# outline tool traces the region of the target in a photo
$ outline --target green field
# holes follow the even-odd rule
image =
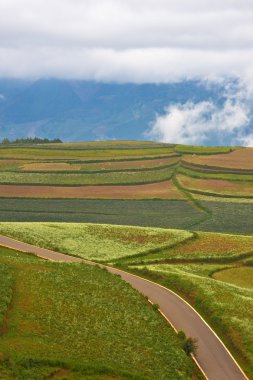
[[[192,363],[180,347],[180,343],[173,330],[142,296],[119,278],[102,269],[81,264],[63,264],[46,262],[35,257],[0,248],[0,255],[0,313],[5,312],[4,322],[0,320],[1,326],[0,349],[0,378],[5,380],[22,379],[42,380],[47,379],[95,379],[99,380],[118,379],[192,379],[194,371]],[[6,312],[6,307],[9,303],[9,308]]]

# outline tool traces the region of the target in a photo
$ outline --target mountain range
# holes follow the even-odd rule
[[[89,81],[42,79],[36,81],[11,79],[1,79],[0,84],[0,139],[6,138],[13,139],[24,137],[59,138],[65,141],[83,141],[109,139],[122,139],[143,140],[146,132],[155,121],[157,116],[165,113],[165,108],[174,103],[183,103],[189,101],[197,102],[202,100],[215,99],[219,98],[219,88],[215,87],[209,88],[196,81],[188,81],[172,84],[128,84],[104,83]]]

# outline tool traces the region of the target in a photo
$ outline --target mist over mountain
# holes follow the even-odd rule
[[[164,115],[166,108],[170,105],[191,101],[196,103],[203,100],[214,99],[221,101],[218,87],[208,88],[196,81],[187,81],[175,84],[130,84],[102,83],[91,81],[74,81],[51,79],[42,79],[34,82],[23,80],[11,80],[5,79],[0,81],[0,138],[8,138],[12,139],[22,137],[60,138],[65,141],[82,141],[102,139],[131,139],[144,140],[146,131],[152,126],[158,116]]]

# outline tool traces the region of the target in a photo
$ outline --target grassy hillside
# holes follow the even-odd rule
[[[1,248],[0,253],[0,373],[0,379],[17,380],[29,379],[38,380],[53,379],[86,380],[131,379],[195,379],[193,364],[180,347],[180,343],[173,330],[142,296],[119,278],[102,269],[81,264],[68,264],[50,263],[28,255]]]

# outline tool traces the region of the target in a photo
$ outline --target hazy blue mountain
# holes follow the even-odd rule
[[[34,136],[52,138],[60,138],[66,141],[81,141],[99,139],[143,139],[143,134],[155,120],[157,115],[162,115],[169,104],[191,100],[195,102],[210,99],[217,99],[220,90],[216,88],[208,89],[197,82],[190,81],[176,84],[109,84],[85,81],[72,81],[49,79],[32,82],[17,80],[0,80],[0,139],[5,137],[12,138]]]

